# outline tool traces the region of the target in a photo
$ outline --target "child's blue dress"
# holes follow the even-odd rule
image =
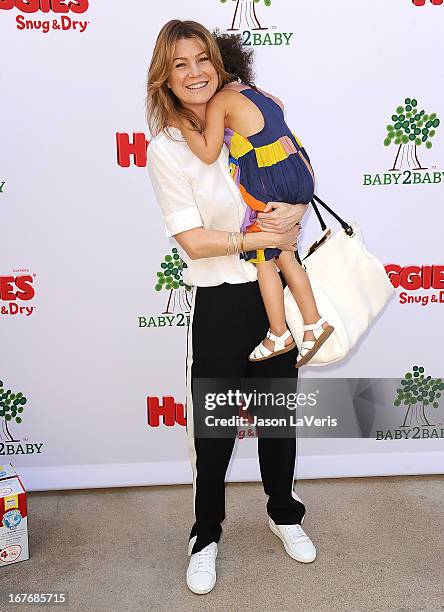
[[[263,210],[269,201],[309,204],[314,194],[314,176],[307,153],[301,143],[287,125],[281,107],[271,98],[254,89],[250,88],[238,92],[244,95],[258,107],[264,118],[264,128],[258,133],[247,138],[230,129],[225,129],[225,142],[230,151],[229,159],[231,175],[238,186],[247,205],[247,209],[241,231],[252,232],[261,231],[256,222],[257,213]],[[279,256],[281,249],[267,248],[262,250],[250,251],[245,254],[245,259],[254,263],[259,263]]]

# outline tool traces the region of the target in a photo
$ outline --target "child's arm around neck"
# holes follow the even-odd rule
[[[212,164],[217,160],[221,152],[223,146],[224,140],[225,120],[227,115],[227,92],[221,91],[214,95],[208,103],[206,109],[206,125],[203,135],[197,131],[192,129],[182,121],[181,128],[183,135],[186,140],[188,145],[194,154],[207,164]]]

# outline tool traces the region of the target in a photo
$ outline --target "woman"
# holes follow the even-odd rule
[[[176,239],[188,267],[184,271],[184,281],[193,287],[187,345],[187,435],[192,469],[195,521],[189,536],[187,586],[197,594],[211,592],[216,580],[215,561],[225,513],[225,476],[236,436],[215,438],[195,437],[194,428],[198,411],[196,385],[202,379],[222,381],[236,378],[287,379],[293,391],[296,385],[295,350],[262,362],[248,362],[248,354],[259,342],[268,328],[268,321],[258,286],[255,266],[239,258],[239,252],[272,247],[295,251],[300,219],[306,206],[272,202],[259,217],[262,232],[245,235],[244,244],[239,232],[246,206],[229,173],[227,151],[225,147],[216,163],[207,166],[192,154],[179,129],[179,120],[185,118],[198,130],[203,128],[207,103],[229,78],[223,66],[219,50],[210,32],[197,22],[172,20],[159,33],[148,73],[147,118],[153,138],[148,148],[148,167],[154,190],[163,216],[167,236]],[[283,542],[286,553],[302,562],[312,562],[317,554],[314,546],[301,527],[306,508],[293,490],[296,437],[274,438],[258,436],[258,450],[261,475],[265,492],[269,496],[267,507],[270,528]]]

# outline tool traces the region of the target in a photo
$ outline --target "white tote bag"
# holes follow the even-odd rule
[[[331,364],[345,357],[393,295],[395,291],[381,262],[366,249],[359,227],[355,223],[349,224],[344,221],[330,208],[315,195],[312,204],[322,228],[323,234],[300,259],[310,281],[319,313],[327,319],[334,327],[334,331],[310,361],[309,366],[319,366]],[[299,348],[303,338],[303,317],[287,285],[284,290],[284,299],[287,324]],[[314,201],[319,203],[341,223],[342,228],[335,235],[326,226]]]

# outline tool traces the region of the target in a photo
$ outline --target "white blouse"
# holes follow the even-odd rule
[[[228,148],[224,145],[218,160],[210,165],[204,163],[191,151],[178,128],[169,128],[173,141],[163,132],[154,137],[149,144],[147,152],[149,173],[156,198],[161,210],[167,237],[171,237],[180,232],[199,227],[203,227],[210,230],[239,231],[243,221],[246,205],[229,172],[228,161]],[[213,257],[191,260],[178,243],[177,246],[181,256],[188,267],[183,269],[183,279],[186,284],[200,286],[215,286],[225,282],[233,284],[255,281],[257,277],[256,267],[252,263],[244,261],[237,255]]]

